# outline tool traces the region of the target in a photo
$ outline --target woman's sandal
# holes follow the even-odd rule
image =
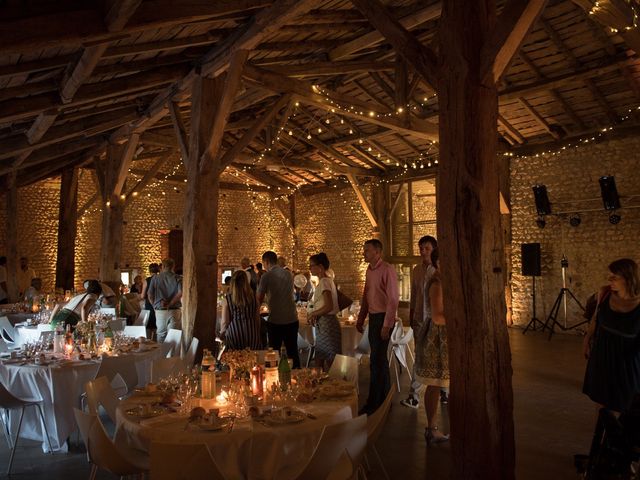
[[[425,428],[425,438],[428,445],[433,445],[449,441],[449,435],[446,435],[440,432],[436,426],[432,428]]]

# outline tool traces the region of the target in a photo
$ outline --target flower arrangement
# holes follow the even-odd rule
[[[250,372],[256,361],[256,354],[248,348],[243,350],[239,350],[225,351],[221,359],[222,362],[230,367],[232,376],[238,379],[248,379],[250,375]]]
[[[88,321],[81,321],[77,323],[74,331],[74,335],[78,338],[84,338],[84,339],[88,338],[91,334],[95,334],[96,323],[90,320]]]

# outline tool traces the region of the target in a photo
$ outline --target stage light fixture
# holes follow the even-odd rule
[[[601,176],[599,181],[603,203],[605,210],[615,210],[621,208],[620,199],[617,190],[614,176]]]
[[[570,216],[569,221],[570,225],[573,227],[578,227],[581,223],[581,218],[579,214],[574,214]]]
[[[542,229],[546,226],[546,222],[543,216],[540,216],[536,221],[536,225],[541,229]]]
[[[621,216],[615,213],[615,211],[614,211],[610,213],[609,218],[609,222],[613,225],[617,225],[621,220]]]
[[[548,196],[547,190],[545,185],[539,184],[532,187],[533,191],[537,214],[541,216],[551,214],[551,205]]]

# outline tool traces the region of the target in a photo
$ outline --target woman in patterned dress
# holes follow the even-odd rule
[[[226,295],[226,301],[222,313],[221,334],[225,340],[226,347],[231,350],[239,350],[247,348],[254,350],[262,350],[259,310],[257,300],[250,285],[247,274],[244,270],[236,270],[232,276],[229,291]]]
[[[318,277],[319,282],[314,291],[312,302],[313,308],[308,316],[309,323],[316,326],[316,334],[315,357],[316,366],[328,371],[336,354],[341,354],[341,329],[340,324],[336,316],[339,310],[337,296],[337,290],[334,282],[327,274],[330,264],[329,260],[326,254],[322,252],[310,257],[309,264],[311,275]]]
[[[436,418],[440,397],[440,390],[449,386],[449,378],[448,355],[446,327],[443,311],[443,299],[438,258],[438,250],[436,247],[431,254],[431,262],[436,271],[425,287],[425,302],[424,321],[416,337],[416,377],[418,381],[426,385],[424,400],[427,418],[427,427],[425,433],[425,437],[429,445],[446,441],[450,438],[439,431]]]

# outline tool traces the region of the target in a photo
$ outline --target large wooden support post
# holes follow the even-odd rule
[[[56,265],[56,274],[55,287],[65,290],[74,288],[75,260],[75,243],[77,231],[78,207],[78,168],[73,168],[64,170],[61,177],[58,234],[58,241]]]
[[[99,276],[101,280],[111,286],[120,284],[120,262],[122,246],[124,203],[116,189],[120,161],[125,150],[125,145],[110,145],[107,149],[106,161],[104,167],[104,179],[102,192],[102,226],[100,268]]]
[[[198,77],[193,85],[191,133],[189,144],[189,157],[184,159],[187,172],[187,190],[185,210],[183,257],[183,328],[185,336],[188,340],[195,336],[200,340],[200,348],[210,348],[214,347],[217,304],[218,276],[218,231],[217,222],[218,214],[219,174],[215,159],[207,158],[213,165],[201,170],[201,158],[205,152],[213,127],[217,100],[222,90],[222,82],[219,78],[213,79]]]
[[[7,296],[10,303],[17,301],[19,292],[17,281],[18,259],[18,212],[17,171],[15,169],[7,175],[6,206],[7,223],[6,236],[6,251],[7,263],[6,267],[7,273]]]
[[[515,464],[511,357],[506,327],[504,298],[505,270],[499,204],[499,180],[496,150],[497,129],[497,90],[493,78],[483,80],[481,50],[495,24],[495,0],[471,2],[464,0],[444,1],[440,29],[440,69],[438,83],[440,114],[440,158],[438,191],[438,230],[448,335],[451,378],[451,395],[452,479],[513,479]]]

